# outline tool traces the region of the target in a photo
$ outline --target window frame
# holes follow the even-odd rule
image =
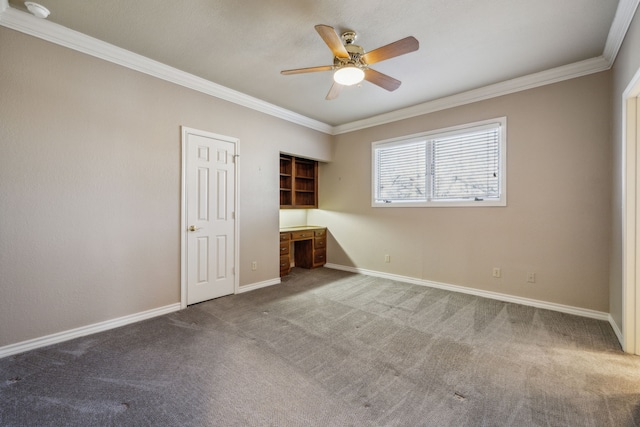
[[[502,207],[507,206],[507,117],[502,117],[491,119],[444,128],[383,140],[371,142],[371,207]],[[409,144],[478,131],[492,125],[496,125],[500,127],[499,156],[499,191],[500,197],[486,200],[464,200],[460,199],[446,200],[406,201],[394,201],[390,202],[376,201],[377,170],[376,165],[376,149]],[[428,176],[426,182],[431,181]]]

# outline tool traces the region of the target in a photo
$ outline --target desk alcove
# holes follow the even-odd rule
[[[310,269],[323,266],[326,262],[326,227],[316,226],[298,226],[296,227],[286,227],[280,229],[280,276],[284,276],[290,272],[291,264],[291,252],[293,252],[293,257],[294,265],[298,267]]]

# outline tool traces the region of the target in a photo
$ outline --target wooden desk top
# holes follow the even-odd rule
[[[327,228],[323,226],[318,226],[309,225],[305,226],[280,227],[280,232],[289,232],[299,231],[314,230],[323,229]]]

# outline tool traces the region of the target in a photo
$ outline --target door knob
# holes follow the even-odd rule
[[[189,227],[189,231],[193,232],[199,229],[194,225],[192,225]]]

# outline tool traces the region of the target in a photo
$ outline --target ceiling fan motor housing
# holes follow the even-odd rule
[[[339,67],[350,65],[362,68],[367,66],[359,58],[366,53],[361,46],[354,44],[357,37],[357,34],[353,31],[344,31],[341,36],[344,46],[350,57],[348,59],[344,58],[334,57],[334,66]]]
[[[357,35],[355,31],[347,30],[349,31],[346,31],[341,34],[341,38],[344,44],[346,45],[353,44],[357,38]]]

